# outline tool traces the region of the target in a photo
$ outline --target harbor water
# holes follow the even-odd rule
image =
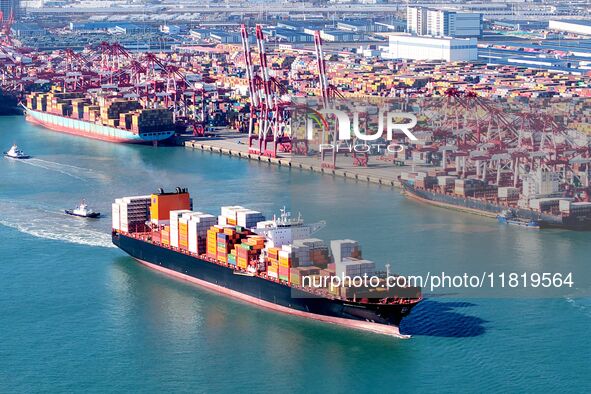
[[[468,391],[581,392],[590,390],[589,367],[591,310],[589,257],[591,253],[590,232],[532,231],[500,225],[492,220],[423,205],[405,199],[398,190],[181,148],[121,145],[60,134],[26,123],[22,117],[0,117],[0,148],[7,150],[13,142],[34,158],[24,161],[0,159],[0,289],[0,325],[4,337],[0,343],[0,392],[142,391],[216,392],[275,392],[281,390],[337,393],[360,390],[371,392],[427,391],[448,392]],[[145,268],[111,245],[110,238],[110,204],[115,197],[153,193],[158,187],[170,189],[178,186],[189,187],[196,209],[217,214],[220,205],[244,205],[271,215],[285,205],[309,222],[326,220],[327,226],[314,236],[327,240],[349,238],[360,241],[365,257],[404,275],[441,269],[454,273],[511,272],[573,272],[574,289],[549,297],[507,291],[485,297],[444,294],[427,298],[404,320],[400,330],[413,338],[404,340],[365,333],[271,312],[218,295]],[[74,207],[84,198],[107,217],[95,221],[64,216],[63,210]]]

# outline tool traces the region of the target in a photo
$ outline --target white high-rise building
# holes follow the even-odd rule
[[[478,37],[482,37],[482,15],[478,13],[469,13],[445,10],[440,10],[421,7],[407,7],[407,32],[418,35],[429,35],[439,37],[454,37],[459,38]]]
[[[421,7],[407,7],[407,32],[412,34],[421,35],[427,35],[427,8]]]

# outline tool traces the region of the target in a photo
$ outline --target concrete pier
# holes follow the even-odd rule
[[[379,161],[370,156],[369,167],[354,166],[352,157],[337,156],[337,169],[323,168],[318,157],[305,157],[279,153],[277,157],[273,158],[254,153],[249,153],[247,141],[245,137],[224,137],[222,138],[201,138],[189,140],[184,142],[185,147],[198,150],[268,163],[270,164],[319,173],[325,175],[342,177],[362,182],[367,182],[390,187],[401,187],[398,177],[404,170],[408,171],[410,167],[400,167],[384,161]]]

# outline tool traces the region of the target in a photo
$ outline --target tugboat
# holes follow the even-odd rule
[[[531,220],[522,218],[518,218],[514,211],[510,209],[502,211],[497,217],[498,222],[503,224],[514,225],[531,229],[540,229],[540,223],[532,218]]]
[[[96,212],[89,208],[88,207],[85,200],[82,200],[82,201],[78,207],[74,209],[70,210],[65,210],[65,213],[69,215],[87,218],[97,218],[100,216],[100,212]]]
[[[4,152],[4,156],[9,158],[18,159],[26,159],[30,158],[30,155],[28,155],[21,150],[20,150],[16,144],[13,144],[13,145],[8,152]]]

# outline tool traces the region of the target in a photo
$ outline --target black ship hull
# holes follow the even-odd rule
[[[465,212],[493,218],[494,218],[510,207],[467,197],[463,197],[440,193],[415,187],[411,184],[405,181],[401,181],[405,194],[409,197],[415,199],[441,207],[459,210]],[[570,216],[554,215],[543,213],[528,209],[517,208],[511,207],[515,214],[515,218],[531,221],[535,221],[539,224],[541,228],[560,228],[574,230],[591,230],[591,217],[571,215]]]
[[[369,304],[329,298],[313,295],[305,291],[257,276],[240,273],[231,267],[214,263],[193,255],[161,246],[124,234],[113,232],[112,240],[115,245],[143,264],[165,273],[197,284],[233,298],[285,313],[362,330],[400,337],[408,337],[400,334],[398,327],[402,319],[407,316],[419,300],[404,304]],[[407,289],[409,298],[420,296],[420,290],[416,288]]]
[[[22,115],[23,113],[22,109],[18,105],[18,99],[16,95],[9,93],[0,91],[0,116]]]
[[[77,214],[73,211],[75,210],[65,210],[64,212],[69,215],[78,217],[87,218],[98,218],[100,217],[100,213],[98,212],[94,212],[89,214],[83,215]]]

